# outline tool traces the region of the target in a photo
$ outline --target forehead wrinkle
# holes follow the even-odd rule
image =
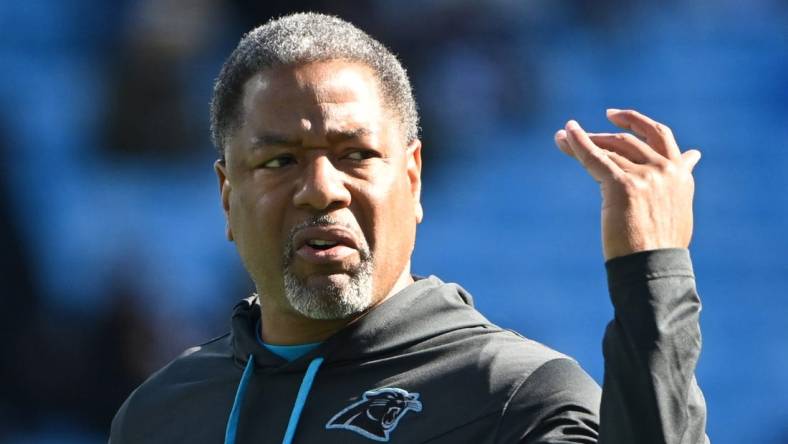
[[[297,135],[290,135],[265,131],[252,137],[250,141],[250,145],[252,149],[261,149],[270,146],[278,146],[301,147],[305,146],[304,139]],[[347,129],[332,129],[330,128],[325,131],[325,139],[332,144],[337,144],[345,141],[364,138],[375,135],[370,129],[363,127]]]
[[[312,108],[304,120],[309,120],[310,130],[304,131],[302,125],[299,129],[299,133],[311,139],[319,138],[333,144],[340,143],[347,140],[360,139],[375,136],[378,130],[374,113],[366,110],[363,104],[355,102],[346,102],[342,103],[321,103]]]
[[[304,147],[304,139],[298,136],[292,136],[271,132],[266,132],[253,136],[250,141],[250,145],[253,150],[271,146]],[[328,129],[325,133],[325,137],[328,142],[332,144],[337,144],[346,141],[372,136],[373,132],[366,128],[361,127],[359,128],[346,130]]]
[[[380,99],[377,81],[373,77],[372,81],[354,70],[330,69],[324,71],[327,75],[318,74],[318,79],[302,75],[303,70],[291,69],[269,70],[258,73],[247,82],[245,94],[248,116],[255,120],[257,129],[248,140],[249,145],[258,148],[262,146],[298,146],[335,144],[350,139],[376,137],[383,120],[391,120],[384,103]]]

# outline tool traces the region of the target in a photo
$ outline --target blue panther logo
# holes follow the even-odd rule
[[[326,429],[344,429],[356,432],[367,438],[378,441],[388,442],[390,433],[394,431],[402,417],[409,411],[420,412],[422,408],[418,393],[410,393],[405,390],[397,388],[384,388],[365,392],[361,400],[345,408],[330,419],[326,425]]]

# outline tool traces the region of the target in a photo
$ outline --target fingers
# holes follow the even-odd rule
[[[620,167],[626,171],[632,171],[637,164],[647,163],[649,155],[655,155],[645,150],[649,147],[644,148],[637,146],[630,146],[630,144],[646,144],[630,134],[612,134],[586,133],[594,144],[601,149],[603,154],[609,157]],[[555,142],[559,149],[565,154],[576,159],[576,157],[569,143],[567,133],[563,128],[555,134]]]
[[[655,151],[661,155],[669,159],[675,159],[680,158],[681,154],[672,132],[669,127],[654,120],[634,110],[629,110],[607,109],[607,115],[608,119],[617,126],[631,131],[645,140],[648,145]]]
[[[588,133],[591,140],[595,144],[601,148],[618,153],[634,163],[644,164],[649,163],[654,163],[665,160],[661,156],[655,153],[647,144],[631,134],[627,133],[618,133],[614,134],[604,133]]]
[[[570,155],[578,160],[589,173],[596,181],[600,182],[609,177],[619,175],[623,173],[621,168],[605,151],[594,144],[587,133],[582,129],[576,121],[570,119],[565,128],[566,138],[559,137],[560,132],[556,134],[556,139],[560,150],[564,151],[568,145]],[[566,145],[562,144],[565,139]]]
[[[564,129],[560,129],[555,133],[554,138],[556,145],[559,149],[561,151],[565,154],[573,158],[576,158],[570,147],[567,138],[568,137],[566,132]]]
[[[684,151],[681,155],[682,160],[688,168],[691,173],[701,158],[701,151],[694,149]]]
[[[638,172],[640,165],[631,161],[627,158],[615,152],[609,151],[604,151],[605,155],[607,155],[624,173]]]
[[[681,153],[676,145],[672,135],[666,143],[673,147],[678,154],[677,158],[669,158],[647,143],[628,133],[587,133],[573,120],[568,122],[565,128],[557,131],[554,137],[557,147],[564,153],[578,160],[596,180],[600,181],[607,176],[638,171],[640,166],[651,165],[663,166],[670,162],[680,162],[692,172],[702,154],[697,150],[691,150]],[[629,118],[627,117],[612,117],[613,115],[640,116],[643,120],[638,123],[618,125],[627,129],[634,128],[636,133],[647,134],[643,121],[657,126],[651,128],[669,135],[670,129],[634,111],[626,111],[608,110],[612,120]]]

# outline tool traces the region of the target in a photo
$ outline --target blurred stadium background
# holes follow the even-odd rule
[[[208,131],[208,103],[214,76],[242,33],[270,17],[304,9],[334,13],[352,21],[394,49],[410,71],[422,111],[425,148],[425,220],[419,233],[413,271],[461,283],[475,295],[478,307],[494,321],[575,356],[598,381],[602,376],[601,337],[611,314],[599,244],[598,190],[584,172],[552,146],[552,133],[570,117],[592,130],[612,129],[603,116],[605,107],[634,107],[672,126],[683,147],[700,147],[705,155],[697,170],[696,231],[692,252],[705,307],[702,319],[705,344],[697,374],[710,406],[708,431],[714,443],[788,444],[788,121],[788,2],[775,0],[671,1],[441,0],[418,2],[398,1],[32,0],[0,2],[0,159],[0,253],[2,357],[0,361],[0,443],[105,443],[111,417],[127,394],[150,373],[188,346],[225,332],[232,304],[252,289],[230,244],[225,241]]]

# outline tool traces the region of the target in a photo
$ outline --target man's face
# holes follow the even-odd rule
[[[269,69],[255,75],[245,83],[242,101],[242,123],[226,148],[225,163],[216,162],[229,235],[236,243],[238,251],[262,298],[265,310],[293,313],[316,319],[348,319],[381,301],[409,277],[409,263],[415,239],[415,226],[421,221],[420,192],[420,141],[405,145],[398,119],[384,105],[373,70],[359,63],[332,61]]]

